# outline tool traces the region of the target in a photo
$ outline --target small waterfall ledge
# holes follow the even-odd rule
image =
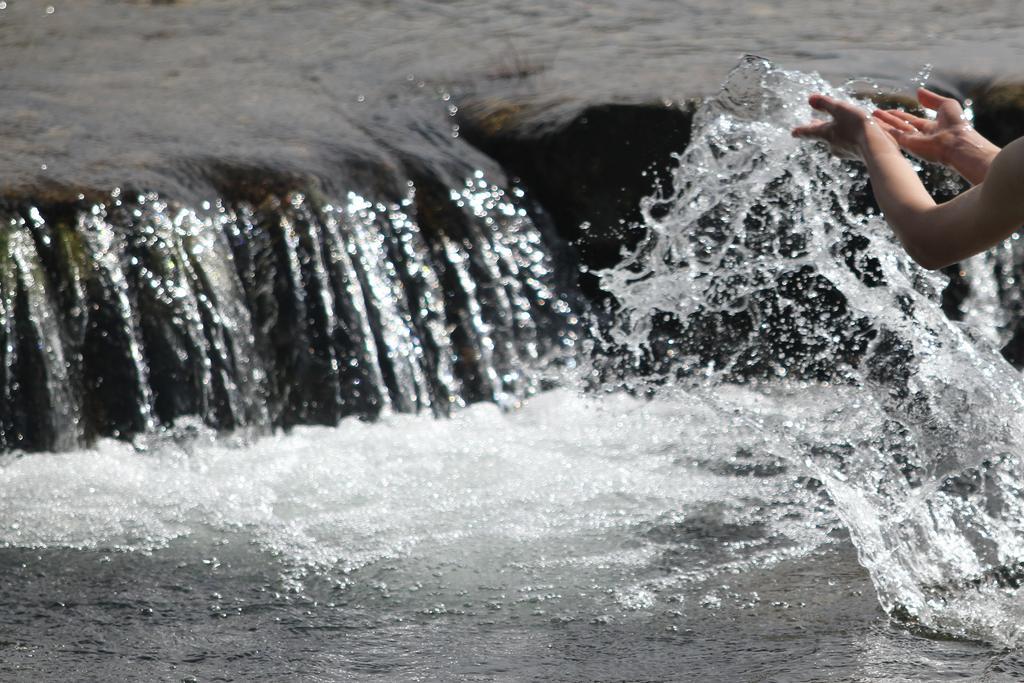
[[[670,180],[674,157],[688,145],[696,102],[577,104],[540,108],[512,99],[466,97],[458,105],[460,172],[436,169],[420,162],[369,169],[345,191],[346,182],[218,163],[196,171],[208,200],[198,199],[189,182],[166,193],[143,188],[105,190],[16,185],[0,192],[0,352],[0,450],[67,450],[107,437],[124,438],[197,418],[212,429],[260,432],[302,424],[334,424],[345,416],[375,417],[385,411],[428,411],[441,416],[464,404],[483,400],[509,405],[545,386],[553,368],[575,365],[586,312],[607,325],[615,305],[594,272],[614,266],[643,240],[641,201]],[[1003,355],[1018,365],[1024,364],[1024,301],[1015,285],[1022,275],[1017,243],[991,258],[984,285],[996,284],[1003,317]],[[1001,145],[1024,132],[1024,85],[966,84],[978,129]],[[978,264],[952,270],[943,305],[949,317],[964,318]],[[887,104],[910,103],[886,96]]]
[[[326,196],[313,181],[258,188],[246,184],[236,193],[192,206],[152,192],[116,189],[108,193],[49,192],[45,201],[9,200],[0,203],[0,353],[0,449],[65,451],[104,437],[126,438],[195,417],[214,429],[263,431],[301,424],[333,424],[348,415],[372,418],[385,411],[431,411],[439,416],[472,401],[510,404],[540,388],[546,367],[572,362],[577,334],[574,298],[554,273],[551,230],[542,231],[531,218],[521,189],[503,187],[476,170],[459,185],[417,170],[391,184],[405,192]]]

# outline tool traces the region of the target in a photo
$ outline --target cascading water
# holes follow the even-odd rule
[[[671,187],[650,198],[643,207],[648,238],[621,266],[602,273],[602,284],[620,304],[616,324],[608,330],[607,346],[627,350],[648,385],[671,396],[672,388],[694,391],[720,407],[721,417],[762,433],[764,450],[788,459],[824,484],[874,581],[882,605],[892,615],[941,633],[1016,644],[1022,635],[1018,590],[1024,553],[1024,381],[993,347],[997,286],[982,280],[969,303],[969,325],[948,320],[937,302],[945,279],[920,270],[904,253],[881,216],[853,201],[865,188],[855,165],[833,158],[817,146],[790,138],[790,128],[808,117],[807,94],[817,92],[846,96],[815,75],[784,71],[758,58],[749,58],[733,71],[718,95],[705,102],[696,115],[691,146],[680,156]],[[747,383],[752,391],[738,394],[724,390],[727,382]],[[1010,258],[1007,246],[994,257],[977,258]]]
[[[105,199],[3,208],[4,242],[0,256],[0,297],[3,325],[1,448],[66,450],[104,436],[131,436],[191,415],[218,429],[265,429],[302,423],[332,424],[347,415],[377,416],[383,410],[448,412],[451,407],[485,399],[508,405],[536,389],[542,364],[573,353],[572,310],[555,286],[545,241],[517,199],[477,173],[451,191],[427,176],[400,201],[372,201],[352,191],[342,202],[297,192],[271,193],[259,201],[222,201],[195,209],[146,192],[129,197],[118,189]]]

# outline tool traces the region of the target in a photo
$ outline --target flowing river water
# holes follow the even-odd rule
[[[1011,3],[903,8],[862,3],[845,11],[842,37],[823,5],[600,3],[504,7],[491,3],[304,4],[57,2],[0,2],[0,48],[17,66],[4,74],[4,188],[13,194],[0,283],[6,317],[3,405],[32,400],[43,412],[4,420],[0,477],[0,678],[15,680],[628,680],[761,681],[1020,680],[1024,547],[1022,378],[995,350],[1007,332],[992,266],[1018,260],[1016,240],[963,266],[974,278],[966,322],[949,321],[938,303],[945,279],[914,267],[869,206],[856,168],[788,135],[813,90],[845,95],[816,73],[906,83],[926,61],[950,87],[967,71],[996,75],[1023,52]],[[592,315],[558,276],[558,250],[492,162],[461,146],[451,112],[468,89],[542,101],[556,120],[565,95],[587,100],[706,94],[668,184],[642,203],[641,247],[599,277],[615,315]],[[324,180],[315,193],[280,192],[271,206],[243,196],[217,203],[217,158],[278,174],[298,168]],[[347,163],[352,157],[407,169],[375,188]],[[64,186],[82,187],[83,197],[56,211],[43,195]],[[432,233],[432,194],[444,200],[454,232]],[[15,450],[32,437],[55,452]],[[782,61],[737,58],[754,47]],[[121,185],[154,191],[121,196]],[[45,440],[25,426],[46,423]],[[280,355],[294,345],[309,356]]]

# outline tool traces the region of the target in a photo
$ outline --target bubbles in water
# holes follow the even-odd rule
[[[671,188],[644,202],[646,241],[619,267],[602,273],[602,284],[620,303],[618,323],[608,331],[608,346],[628,351],[648,390],[668,391],[674,386],[726,387],[729,382],[749,383],[765,393],[814,394],[818,411],[794,400],[779,424],[747,404],[721,408],[763,428],[776,450],[824,483],[872,575],[883,606],[894,615],[941,632],[1015,642],[1019,612],[1015,592],[1024,559],[1024,491],[1021,487],[1024,391],[1019,376],[992,348],[996,286],[985,280],[986,256],[965,265],[978,278],[980,295],[967,320],[984,328],[950,322],[937,304],[944,280],[917,268],[898,245],[884,221],[861,203],[865,188],[857,168],[829,156],[820,147],[790,138],[789,128],[811,115],[805,99],[812,91],[845,97],[816,76],[780,70],[763,60],[747,58],[696,115],[690,147],[680,157]]]

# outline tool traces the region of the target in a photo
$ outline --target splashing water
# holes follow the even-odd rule
[[[805,467],[826,486],[876,586],[881,604],[892,616],[937,632],[1013,644],[1021,639],[1022,612],[1017,594],[1024,554],[1024,494],[1021,453],[1024,392],[1020,377],[990,345],[991,332],[948,320],[937,304],[943,278],[922,271],[906,256],[883,219],[862,203],[863,178],[855,167],[789,135],[791,127],[811,115],[805,99],[812,91],[847,97],[815,75],[784,71],[758,58],[746,58],[697,114],[690,146],[679,158],[672,185],[643,204],[647,239],[620,267],[602,273],[602,284],[620,303],[618,323],[608,334],[610,344],[629,351],[633,365],[662,391],[743,381],[773,401],[732,403],[724,390],[716,398],[725,416],[763,431],[766,447]],[[993,324],[983,305],[969,321]]]

